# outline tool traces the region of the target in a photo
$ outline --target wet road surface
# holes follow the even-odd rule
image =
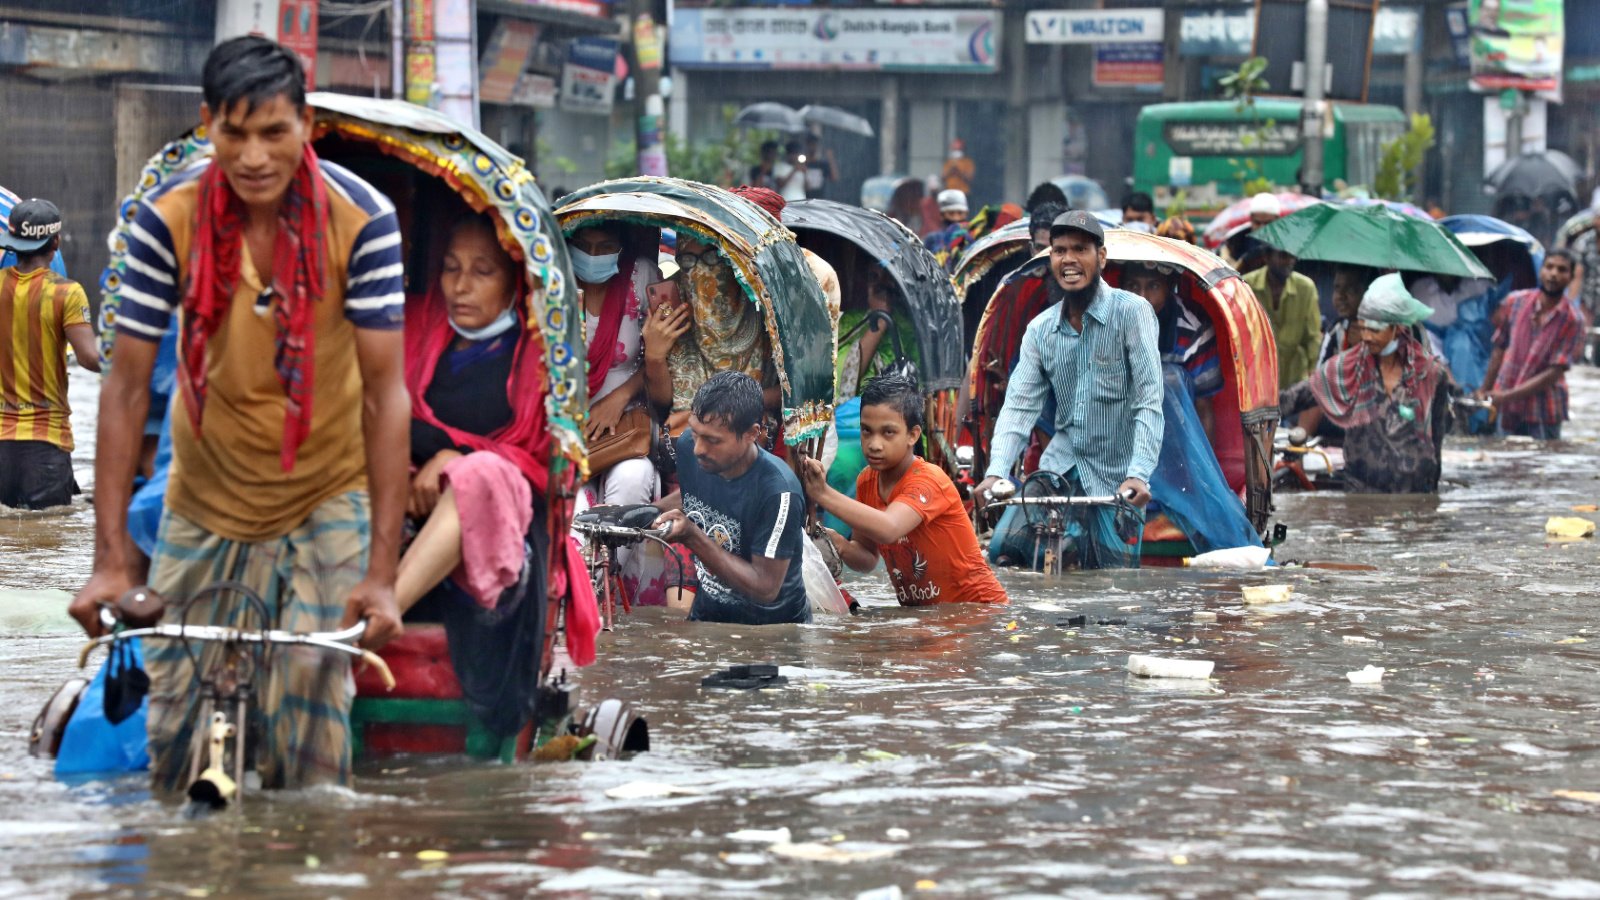
[[[92,543],[88,510],[0,516],[0,805],[0,893],[15,895],[497,896],[533,892],[564,896],[848,896],[893,885],[909,896],[1600,897],[1600,623],[1595,616],[1598,545],[1546,539],[1544,519],[1600,500],[1600,376],[1576,372],[1570,440],[1545,450],[1520,442],[1452,439],[1440,498],[1279,495],[1277,517],[1292,529],[1279,557],[1373,564],[1378,572],[1292,570],[1243,576],[1178,570],[1044,577],[1006,574],[1010,608],[898,610],[880,574],[849,585],[873,609],[850,622],[763,628],[687,624],[661,610],[636,611],[601,641],[600,662],[580,675],[585,700],[616,696],[637,702],[650,717],[653,752],[621,762],[505,767],[398,757],[367,764],[355,789],[256,795],[243,814],[193,822],[149,798],[140,779],[64,785],[24,752],[28,721],[71,670],[78,645],[58,606],[88,573]],[[1122,670],[1130,652],[1216,661],[1211,682],[1146,682]],[[739,662],[779,662],[790,684],[770,691],[702,691],[701,677]],[[80,461],[89,459],[92,382],[75,371]],[[1240,585],[1290,583],[1290,603],[1246,608]],[[1381,685],[1352,686],[1344,674],[1370,664],[1389,669]]]

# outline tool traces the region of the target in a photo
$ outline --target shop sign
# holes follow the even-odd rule
[[[296,54],[305,69],[307,90],[315,90],[318,40],[318,15],[317,0],[280,0],[278,42]]]
[[[1139,43],[1162,41],[1164,34],[1164,11],[1159,8],[1142,9],[1088,10],[1042,10],[1029,12],[1025,21],[1027,43],[1084,44]]]
[[[555,108],[558,94],[558,85],[555,79],[549,76],[531,73],[524,73],[519,80],[513,92],[511,104],[539,108]]]
[[[1098,87],[1144,87],[1164,84],[1164,62],[1163,43],[1157,42],[1108,44],[1096,46],[1093,73],[1093,83]]]
[[[1471,0],[1468,7],[1468,22],[1471,32],[1471,67],[1473,87],[1480,90],[1556,91],[1559,87],[1563,62],[1564,12],[1562,0]]]
[[[519,80],[527,67],[541,30],[536,23],[510,18],[501,18],[491,35],[479,64],[480,77],[479,96],[481,101],[504,104],[512,102]]]
[[[511,0],[519,5],[548,8],[598,17],[605,17],[609,15],[609,4],[600,0]]]
[[[562,69],[560,107],[567,111],[594,114],[609,114],[612,109],[615,89],[617,42],[611,39],[585,37],[574,39],[569,47],[568,58]]]
[[[1250,54],[1255,28],[1255,11],[1252,5],[1185,9],[1180,17],[1179,52],[1186,56],[1246,56]],[[1414,7],[1393,7],[1381,5],[1374,20],[1372,51],[1374,55],[1402,55],[1410,53],[1420,39],[1421,11]]]
[[[690,68],[823,69],[866,71],[941,71],[965,73],[996,73],[1001,15],[996,10],[747,8],[676,9],[672,20],[669,48],[671,64]]]

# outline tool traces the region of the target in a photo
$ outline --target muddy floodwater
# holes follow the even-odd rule
[[[1002,576],[1014,602],[1004,609],[899,610],[880,574],[849,583],[870,609],[851,621],[763,628],[687,624],[659,609],[633,613],[602,638],[599,663],[579,673],[584,699],[629,698],[648,714],[654,749],[629,761],[512,767],[400,757],[364,764],[355,789],[256,795],[243,813],[193,822],[149,798],[141,778],[65,785],[25,752],[26,727],[43,702],[72,671],[79,643],[61,608],[90,570],[91,518],[86,506],[44,514],[0,513],[0,894],[20,896],[504,896],[850,896],[895,887],[905,896],[1248,897],[1600,897],[1600,549],[1592,539],[1558,543],[1544,536],[1545,519],[1600,500],[1600,376],[1577,371],[1568,440],[1552,446],[1452,438],[1439,498],[1279,495],[1276,517],[1292,529],[1278,557],[1369,564],[1378,571],[1308,569],[1242,576],[1167,569],[1064,577]],[[789,685],[760,692],[701,690],[701,677],[740,662],[779,662]],[[1212,681],[1145,681],[1123,671],[1129,653],[1216,661]],[[93,379],[74,372],[81,479],[91,474]],[[1241,584],[1292,584],[1289,603],[1245,608]],[[1372,664],[1389,670],[1379,685],[1351,685],[1345,674]]]

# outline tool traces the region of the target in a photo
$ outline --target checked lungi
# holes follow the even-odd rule
[[[150,585],[170,602],[164,622],[177,623],[180,602],[214,581],[233,580],[249,586],[263,597],[275,628],[299,632],[335,630],[340,623],[347,597],[366,574],[369,544],[369,501],[365,490],[330,497],[287,536],[250,544],[218,537],[169,510],[164,517],[150,573]],[[260,693],[252,699],[259,736],[254,764],[264,787],[299,787],[319,783],[347,783],[351,767],[349,716],[354,690],[349,656],[311,647],[278,645],[272,649],[266,671],[254,680]],[[180,641],[146,641],[145,662],[151,681],[148,726],[153,786],[159,791],[182,790],[189,775],[189,755],[201,696],[191,660]],[[258,618],[236,593],[201,600],[187,615],[187,624],[216,624],[259,629]],[[223,654],[220,645],[191,644],[201,656],[203,673]]]

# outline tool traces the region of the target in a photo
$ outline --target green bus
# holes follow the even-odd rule
[[[1302,104],[1298,99],[1257,98],[1253,106],[1241,110],[1233,100],[1156,104],[1144,107],[1138,116],[1135,133],[1134,189],[1151,193],[1159,210],[1169,205],[1179,190],[1186,191],[1186,213],[1199,225],[1243,195],[1241,176],[1247,160],[1254,160],[1259,168],[1245,177],[1262,176],[1281,187],[1295,186],[1303,157],[1300,119]],[[1404,133],[1408,124],[1401,110],[1392,106],[1342,103],[1330,103],[1331,125],[1324,128],[1324,183],[1331,186],[1338,179],[1352,185],[1371,185],[1377,172],[1382,147]]]

